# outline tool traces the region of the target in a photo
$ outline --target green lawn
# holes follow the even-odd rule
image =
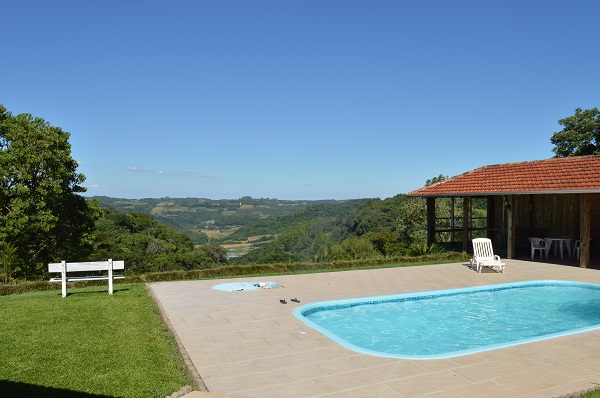
[[[69,296],[63,299],[59,290],[0,297],[0,390],[4,396],[82,397],[108,396],[113,397],[165,397],[192,383],[177,350],[174,340],[161,320],[158,308],[151,298],[143,284],[117,284],[113,296],[109,296],[106,287],[92,287],[68,290]]]

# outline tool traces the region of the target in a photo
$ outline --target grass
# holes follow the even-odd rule
[[[60,290],[38,292],[0,297],[0,340],[3,346],[0,355],[0,389],[3,395],[10,396],[79,397],[105,396],[110,397],[165,397],[192,383],[172,337],[160,318],[159,310],[143,284],[115,285],[114,296],[108,296],[105,286],[70,289],[68,297],[62,299]]]

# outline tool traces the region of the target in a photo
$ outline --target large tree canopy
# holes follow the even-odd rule
[[[569,117],[564,118],[558,121],[560,125],[564,126],[563,130],[554,133],[550,141],[556,146],[552,149],[556,157],[595,155],[600,154],[600,110],[596,108],[584,110],[577,108],[574,115]]]
[[[16,248],[15,263],[12,268],[14,275],[21,278],[31,278],[44,273],[46,262],[58,260],[75,260],[89,252],[91,241],[88,236],[94,227],[94,223],[98,216],[98,207],[78,194],[85,191],[81,185],[86,177],[76,172],[77,162],[71,157],[69,139],[70,134],[57,127],[52,126],[40,118],[27,114],[12,115],[0,104],[0,252],[6,246]]]

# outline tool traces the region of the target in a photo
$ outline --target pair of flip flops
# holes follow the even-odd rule
[[[301,301],[296,298],[294,298],[290,300],[293,302],[299,303]],[[280,302],[280,303],[285,304],[287,304],[287,301],[285,299],[281,299]]]

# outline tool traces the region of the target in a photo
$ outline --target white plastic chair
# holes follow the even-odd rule
[[[579,261],[580,257],[580,246],[581,242],[580,240],[576,240],[574,246],[572,253],[573,258],[576,254],[576,257]]]
[[[548,254],[546,250],[547,246],[547,242],[544,239],[540,238],[529,238],[529,240],[531,244],[531,259],[533,260],[535,256],[535,251],[539,251],[540,253],[540,258],[542,259],[545,252],[547,258]]]
[[[471,269],[474,265],[478,273],[481,273],[481,270],[484,266],[489,267],[499,267],[501,272],[503,273],[505,268],[505,263],[503,263],[498,255],[494,255],[491,240],[487,238],[474,238],[473,241],[473,245],[474,255],[470,261]]]

